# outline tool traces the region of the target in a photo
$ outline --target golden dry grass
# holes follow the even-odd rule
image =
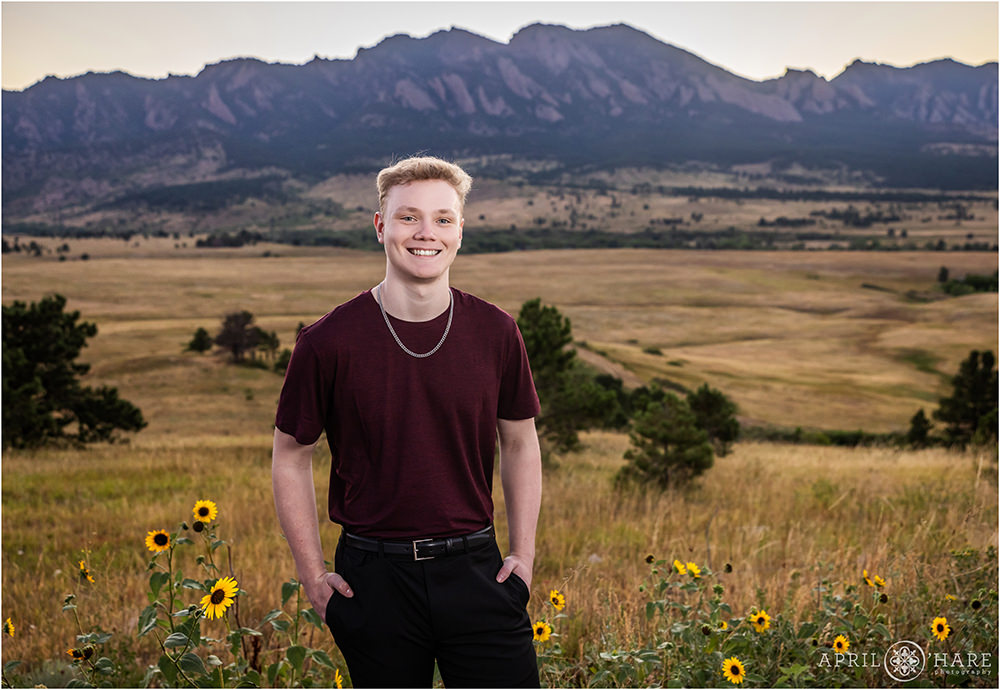
[[[523,302],[538,296],[572,319],[574,337],[606,356],[592,355],[587,359],[638,384],[660,376],[692,387],[706,381],[736,399],[745,421],[795,426],[879,431],[902,430],[920,406],[930,411],[948,388],[947,379],[971,349],[996,348],[997,296],[989,293],[920,304],[905,297],[908,290],[932,295],[939,265],[948,265],[953,275],[993,272],[997,256],[988,253],[730,252],[591,250],[461,256],[453,269],[453,283],[516,314]],[[166,254],[131,258],[94,254],[90,261],[53,262],[20,257],[4,259],[3,301],[35,299],[57,291],[100,329],[81,358],[94,364],[93,376],[115,386],[147,412],[152,424],[136,441],[165,433],[260,433],[268,427],[281,379],[270,373],[230,368],[214,358],[181,353],[197,326],[215,330],[226,312],[247,308],[263,328],[276,331],[284,345],[292,344],[297,323],[309,323],[380,279],[385,259],[380,254],[313,248],[308,255],[265,257],[242,250],[189,257]],[[913,358],[934,361],[933,369],[916,365]],[[659,348],[662,356],[643,352],[647,347]]]
[[[902,609],[923,582],[939,597],[950,591],[950,550],[996,545],[997,481],[986,458],[934,450],[920,452],[740,444],[732,455],[722,458],[694,489],[683,492],[615,493],[611,483],[628,440],[623,434],[588,433],[585,451],[546,473],[531,612],[542,616],[548,589],[557,588],[567,594],[569,619],[560,625],[571,654],[583,640],[595,641],[605,628],[623,643],[642,632],[645,595],[637,588],[648,572],[645,555],[700,563],[719,571],[729,562],[734,572],[718,576],[735,611],[746,610],[762,591],[767,607],[793,617],[813,604],[812,588],[823,578],[857,584],[862,567],[885,577],[896,606]],[[268,437],[161,440],[138,447],[104,446],[82,451],[9,452],[3,464],[3,616],[14,619],[18,634],[4,643],[4,661],[59,659],[75,633],[74,622],[59,610],[66,593],[77,592],[84,626],[97,625],[121,638],[133,637],[138,614],[145,605],[147,551],[142,542],[148,529],[174,529],[201,497],[217,501],[222,536],[233,543],[233,573],[249,595],[241,604],[241,621],[252,626],[279,603],[279,590],[294,568],[271,508]],[[200,577],[193,560],[198,548],[179,549],[178,561],[188,577]],[[85,587],[77,580],[76,563],[85,553],[96,583]],[[324,506],[325,452],[315,462],[318,502]],[[149,639],[137,647],[140,663],[155,662],[156,653]],[[338,530],[327,523],[322,537],[331,558]],[[498,527],[505,534],[502,497],[497,480]],[[332,641],[317,633],[312,644],[334,653]],[[268,650],[282,643],[267,630]]]

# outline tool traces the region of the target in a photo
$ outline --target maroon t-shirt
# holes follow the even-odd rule
[[[521,335],[513,318],[492,304],[453,288],[454,314],[451,329],[441,349],[423,360],[405,353],[394,340],[370,291],[364,292],[301,331],[288,366],[274,425],[305,446],[316,441],[325,429],[332,457],[329,494],[329,516],[354,535],[390,538],[453,536],[472,532],[490,524],[493,518],[492,485],[497,419],[520,420],[537,416],[539,405]],[[412,352],[431,351],[445,330],[448,312],[426,322],[408,322],[389,317],[397,335]]]

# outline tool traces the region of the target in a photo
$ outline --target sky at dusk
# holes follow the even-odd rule
[[[197,74],[204,65],[235,57],[255,57],[269,62],[304,63],[315,57],[352,59],[359,47],[371,47],[387,36],[403,32],[419,38],[455,26],[505,43],[520,28],[539,21],[580,29],[624,22],[739,75],[757,80],[781,76],[787,68],[808,69],[832,79],[856,58],[903,67],[947,56],[974,66],[998,59],[998,2],[525,2],[404,2],[388,1],[352,2],[2,2],[2,87],[21,90],[50,74],[65,77],[92,71],[122,70],[137,76],[161,78],[171,74]]]

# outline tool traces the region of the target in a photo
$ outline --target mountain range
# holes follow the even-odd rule
[[[547,170],[681,165],[696,162],[718,168],[757,163],[859,171],[872,185],[950,189],[997,188],[998,63],[970,66],[947,59],[901,68],[857,60],[831,81],[809,71],[789,70],[780,78],[761,82],[745,79],[625,24],[578,31],[555,25],[536,24],[523,28],[505,44],[456,28],[420,39],[396,34],[346,60],[315,59],[303,65],[276,64],[243,57],[206,66],[198,75],[145,80],[122,72],[92,73],[65,79],[49,77],[24,90],[2,92],[3,212],[17,216],[59,207],[107,201],[138,190],[210,180],[276,174],[314,181],[337,173],[379,169],[388,159],[423,151],[475,162],[507,158],[545,162]]]

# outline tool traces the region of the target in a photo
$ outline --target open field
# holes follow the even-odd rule
[[[996,270],[995,253],[721,252],[596,250],[511,253],[460,257],[452,271],[453,283],[516,314],[523,302],[538,296],[571,318],[575,340],[585,342],[584,357],[635,385],[660,376],[691,387],[706,381],[736,399],[745,421],[794,426],[878,431],[905,430],[909,419],[921,406],[931,411],[968,350],[997,348],[997,294],[945,298],[934,290],[938,268],[947,265],[953,277]],[[93,377],[118,387],[123,396],[139,405],[152,424],[134,442],[164,434],[259,433],[269,428],[281,377],[264,371],[230,368],[217,358],[181,352],[198,326],[214,332],[226,312],[247,309],[263,328],[276,331],[284,346],[291,346],[298,323],[309,323],[380,279],[384,256],[326,248],[289,248],[289,255],[262,257],[269,248],[203,251],[197,258],[181,259],[169,251],[128,258],[114,253],[115,240],[92,240],[90,261],[53,262],[6,255],[3,274],[3,301],[35,299],[56,291],[100,329],[81,358],[93,364]]]
[[[18,633],[3,645],[3,661],[25,659],[30,682],[65,683],[65,649],[72,644],[76,624],[60,610],[64,595],[76,591],[82,622],[114,632],[123,661],[134,655],[137,677],[159,655],[150,639],[134,642],[136,619],[146,603],[146,531],[175,528],[199,498],[219,503],[220,535],[233,543],[233,569],[244,591],[240,616],[253,626],[278,603],[281,584],[295,573],[271,509],[269,476],[271,423],[281,380],[272,372],[230,366],[214,356],[181,352],[197,326],[214,331],[226,312],[245,308],[290,347],[298,322],[310,322],[381,278],[384,257],[363,252],[264,246],[205,251],[180,259],[171,242],[124,253],[121,240],[78,240],[91,259],[62,262],[4,255],[2,301],[33,300],[56,291],[100,329],[80,359],[93,365],[86,383],[112,385],[142,409],[150,425],[127,444],[78,450],[8,451],[3,458],[3,618],[12,617]],[[812,615],[817,585],[826,578],[836,595],[854,596],[864,568],[885,578],[889,604],[879,611],[894,638],[925,640],[934,616],[972,616],[966,602],[980,595],[977,581],[996,577],[995,563],[985,559],[973,568],[957,567],[952,551],[997,547],[996,460],[980,453],[740,444],[688,492],[617,494],[611,484],[629,442],[624,434],[593,432],[585,436],[586,449],[547,471],[530,613],[544,617],[546,594],[555,587],[567,594],[566,618],[554,622],[573,675],[548,675],[553,684],[585,684],[598,651],[636,648],[656,632],[643,613],[651,595],[638,589],[649,573],[645,555],[700,563],[723,587],[734,616],[745,616],[752,605],[768,609],[777,622]],[[930,412],[969,349],[997,348],[997,294],[945,298],[933,291],[939,266],[947,265],[953,277],[996,270],[995,253],[702,252],[613,250],[532,252],[459,257],[451,282],[513,312],[536,295],[571,318],[582,357],[635,385],[661,376],[693,387],[705,380],[737,400],[744,421],[792,427],[903,431],[917,407]],[[319,451],[314,465],[320,506],[325,504],[327,450]],[[85,553],[96,583],[85,587],[76,578],[76,563]],[[274,654],[281,641],[265,625],[265,655]],[[336,654],[331,640],[317,630],[311,644]],[[997,620],[995,597],[980,610],[984,620]],[[854,684],[884,686],[886,678],[872,673]],[[495,481],[501,533],[504,520],[499,484]],[[331,555],[336,528],[322,535]],[[964,633],[956,626],[954,643],[960,651]],[[635,684],[665,683],[660,674]],[[196,571],[189,551],[183,567]]]

